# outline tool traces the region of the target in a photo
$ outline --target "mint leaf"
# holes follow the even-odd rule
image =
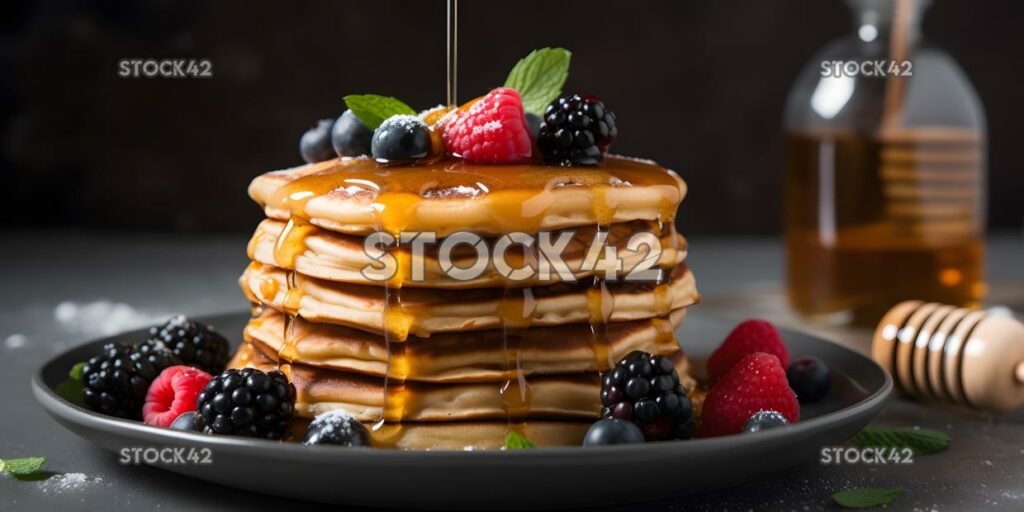
[[[80,406],[85,407],[84,397],[84,386],[81,381],[69,378],[69,379],[56,386],[55,391],[59,396],[72,403]]]
[[[534,443],[524,436],[513,431],[508,433],[505,439],[504,448],[508,450],[527,449],[536,447],[535,443]]]
[[[897,429],[863,429],[851,441],[859,446],[867,447],[910,448],[917,455],[924,455],[938,452],[947,448],[952,440],[945,433],[929,430]]]
[[[46,480],[58,474],[59,473],[48,471],[39,471],[31,473],[22,475],[23,474],[17,474],[11,475],[16,479],[20,481],[41,481]]]
[[[69,377],[74,380],[79,381],[81,380],[81,375],[84,368],[86,364],[85,362],[81,362],[74,365],[69,372]]]
[[[567,79],[571,56],[571,52],[563,48],[544,48],[532,52],[516,64],[507,77],[504,86],[519,91],[525,111],[541,115],[548,104],[560,95],[562,87]]]
[[[36,473],[40,470],[46,459],[42,457],[33,457],[29,458],[11,459],[1,461],[4,463],[0,467],[3,471],[16,476],[24,476]]]
[[[55,392],[64,399],[76,405],[84,407],[85,405],[83,397],[84,390],[84,386],[81,380],[81,375],[86,363],[81,362],[74,365],[70,370],[68,374],[69,378],[60,384],[55,388]]]
[[[833,500],[839,505],[846,508],[868,508],[891,504],[895,499],[901,495],[903,491],[902,486],[890,489],[863,488],[847,490],[836,493],[832,495]]]
[[[344,96],[344,100],[347,106],[370,130],[374,130],[385,120],[395,115],[416,115],[416,111],[401,101],[395,98],[369,94]]]

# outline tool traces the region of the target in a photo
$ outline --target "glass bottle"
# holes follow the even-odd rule
[[[925,0],[846,0],[854,16],[853,34],[826,45],[804,68],[789,93],[785,116],[787,154],[784,216],[787,253],[787,286],[790,303],[797,312],[823,322],[873,325],[891,305],[906,299],[920,299],[965,306],[976,305],[984,295],[983,264],[985,217],[985,115],[973,86],[951,56],[921,41],[920,19],[929,2]]]

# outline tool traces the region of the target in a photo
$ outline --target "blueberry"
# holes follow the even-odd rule
[[[397,115],[387,119],[374,131],[371,146],[371,151],[373,158],[381,162],[407,161],[427,157],[431,147],[430,135],[427,126],[415,116],[409,115]]]
[[[304,160],[308,163],[314,163],[329,160],[335,157],[335,156],[330,140],[330,134],[334,119],[324,119],[319,121],[312,127],[303,134],[300,140],[300,152]]]
[[[645,442],[644,434],[637,425],[631,422],[613,418],[606,418],[596,422],[588,429],[583,442],[583,446],[591,446],[641,443]]]
[[[813,357],[803,357],[792,363],[787,372],[787,377],[790,386],[796,394],[800,403],[812,403],[821,399],[829,392],[831,379],[829,367],[821,360]]]
[[[770,429],[787,425],[789,423],[781,413],[773,410],[762,410],[751,416],[745,423],[742,429],[742,433],[752,433]]]
[[[308,445],[321,445],[326,444],[353,447],[372,447],[369,431],[357,420],[343,410],[336,410],[318,415],[307,428],[302,443]]]
[[[331,131],[331,143],[337,155],[344,157],[355,157],[370,154],[373,132],[367,128],[351,110],[346,110],[336,121]]]
[[[198,411],[191,411],[180,414],[171,424],[169,428],[183,431],[198,431],[199,429],[196,421],[199,415]]]

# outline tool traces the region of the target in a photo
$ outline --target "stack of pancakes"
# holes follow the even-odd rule
[[[246,342],[232,360],[232,367],[282,368],[297,388],[296,413],[306,419],[340,408],[371,427],[374,445],[402,448],[500,448],[509,431],[517,431],[539,445],[577,444],[600,412],[600,374],[634,349],[672,357],[684,385],[692,387],[686,360],[674,336],[687,307],[698,300],[693,277],[685,263],[686,244],[671,224],[686,187],[678,176],[650,162],[610,156],[597,167],[566,168],[531,165],[483,166],[450,159],[409,166],[382,166],[367,159],[333,160],[258,176],[248,190],[267,215],[247,247],[252,262],[240,279],[242,290],[258,308],[244,332]],[[550,233],[550,240],[568,240],[559,253],[563,263],[548,274],[508,270],[545,268],[537,246],[510,245],[503,266],[479,257],[471,244],[455,245],[447,259],[443,241],[460,232],[474,233],[490,249],[505,235]],[[401,233],[432,233],[437,240],[418,252]],[[623,279],[627,273],[649,269],[644,280]],[[618,279],[609,278],[605,270],[620,265]],[[377,240],[380,232],[397,240]]]

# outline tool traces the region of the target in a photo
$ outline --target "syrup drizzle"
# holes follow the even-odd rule
[[[278,367],[291,378],[290,362],[295,356],[297,314],[302,295],[297,285],[296,261],[306,249],[305,240],[313,231],[306,205],[312,200],[332,193],[355,197],[369,193],[372,197],[369,213],[378,230],[396,235],[403,230],[437,231],[441,237],[448,228],[473,229],[478,226],[416,226],[416,208],[433,196],[478,198],[489,202],[498,233],[518,231],[537,233],[548,209],[557,201],[555,190],[582,186],[591,188],[592,213],[598,227],[595,237],[614,219],[618,206],[610,201],[606,191],[614,187],[649,186],[659,191],[658,224],[672,219],[685,190],[676,175],[653,164],[611,156],[596,169],[573,169],[573,175],[550,179],[548,172],[538,172],[535,166],[475,166],[459,161],[439,159],[416,166],[383,168],[368,160],[339,161],[320,172],[297,179],[278,189],[269,205],[290,213],[288,223],[273,247],[276,265],[287,270],[284,302],[284,342],[278,356]],[[500,389],[510,430],[524,434],[532,396],[521,359],[522,341],[527,334],[536,309],[532,288],[511,288],[507,281],[499,309],[505,360],[505,380]],[[410,369],[406,343],[393,339],[390,326],[404,317],[401,298],[403,272],[397,272],[395,278],[384,282],[384,338],[387,356],[383,382],[384,406],[379,420],[372,426],[375,441],[390,445],[398,440],[405,407],[405,381]],[[586,298],[597,370],[604,371],[615,365],[607,328],[615,306],[605,280],[595,274]],[[458,0],[447,0],[446,21],[446,101],[448,106],[457,106]],[[280,285],[276,280],[260,282],[260,293],[267,299],[278,296]],[[660,338],[673,335],[671,322],[655,318]],[[660,308],[669,293],[661,280],[667,274],[663,269],[656,291]],[[670,236],[674,249],[678,240]],[[254,305],[254,317],[260,313]]]
[[[476,231],[482,234],[501,235],[517,231],[534,234],[540,230],[549,210],[556,211],[562,205],[561,194],[588,194],[593,223],[607,225],[615,221],[620,208],[636,208],[636,204],[619,204],[620,195],[609,194],[612,189],[645,187],[657,194],[657,220],[671,221],[686,189],[677,175],[654,164],[621,157],[608,156],[598,166],[572,169],[572,174],[552,176],[552,168],[530,164],[508,165],[479,165],[451,159],[443,159],[411,166],[382,166],[371,160],[360,159],[332,162],[317,172],[301,177],[279,187],[267,201],[272,209],[290,212],[292,219],[307,221],[320,209],[309,210],[312,201],[326,196],[354,202],[346,210],[359,210],[352,219],[353,225],[363,225],[396,235],[403,231],[434,231],[440,237],[459,231]],[[443,199],[471,199],[485,210],[485,215],[474,218],[439,218],[435,205],[444,203]],[[434,207],[433,215],[421,215],[423,207]]]
[[[537,305],[530,287],[517,289],[506,286],[499,308],[501,318],[502,340],[505,363],[505,380],[499,388],[506,416],[508,432],[514,432],[525,436],[526,426],[526,418],[531,408],[532,400],[532,392],[522,365],[521,354],[523,340],[527,336]]]
[[[383,392],[384,406],[379,420],[371,427],[375,432],[388,423],[394,423],[399,430],[404,416],[406,391],[405,382],[408,372],[408,361],[406,357],[405,344],[394,338],[388,327],[396,316],[402,312],[401,291],[401,281],[388,280],[383,283],[383,291],[385,296],[384,307],[384,322],[386,327],[383,331],[387,357],[383,381]],[[385,207],[376,211],[383,213]],[[378,218],[378,230],[381,223]]]
[[[457,106],[457,55],[458,41],[457,37],[458,31],[458,0],[447,0],[446,23],[446,49],[447,55],[446,64],[446,105],[451,106]]]
[[[609,336],[609,325],[615,306],[615,300],[607,285],[607,279],[595,272],[591,286],[587,291],[586,300],[596,370],[602,372],[613,367],[615,363],[613,349]],[[599,225],[595,233],[593,247],[603,247],[608,230]]]

